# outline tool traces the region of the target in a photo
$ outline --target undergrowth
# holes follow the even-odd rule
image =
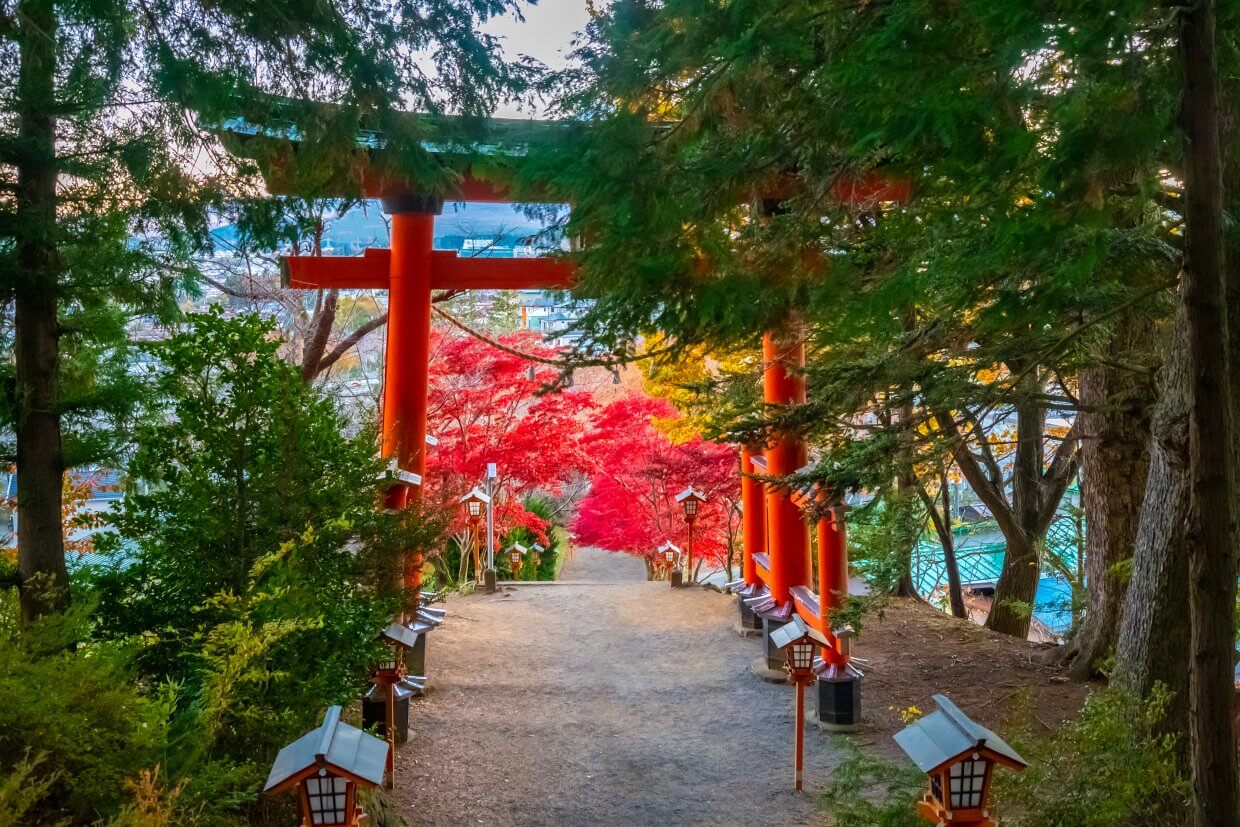
[[[1160,723],[1169,710],[1169,693],[1158,687],[1145,702],[1111,688],[1092,693],[1079,715],[1049,736],[1037,737],[1027,697],[1012,715],[1015,725],[1005,728],[1005,737],[1030,765],[1022,774],[1000,769],[996,773],[990,808],[1008,827],[1136,827],[1144,824],[1187,824],[1190,785],[1177,771],[1175,739],[1163,733]],[[850,739],[838,738],[838,746],[845,756],[821,802],[825,812],[837,827],[913,827],[926,824],[915,815],[914,805],[926,790],[926,778],[910,761],[883,757],[861,749]]]

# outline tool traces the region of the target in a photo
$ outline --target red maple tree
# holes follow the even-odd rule
[[[465,528],[465,516],[455,502],[473,487],[483,483],[488,462],[497,465],[495,518],[497,535],[524,525],[546,544],[547,523],[524,509],[521,496],[535,490],[558,496],[569,481],[588,471],[590,464],[581,447],[581,437],[588,429],[590,416],[595,407],[590,394],[573,388],[546,392],[559,373],[555,367],[532,361],[457,331],[436,331],[433,337],[428,408],[428,432],[438,439],[438,445],[428,448],[425,487],[427,498],[439,501],[448,511],[457,530]],[[543,344],[537,334],[526,332],[499,337],[501,344],[518,352],[544,358],[554,358],[558,351]]]
[[[678,414],[670,402],[636,392],[605,407],[596,417],[581,446],[593,459],[591,491],[581,501],[572,527],[580,543],[652,559],[658,546],[668,540],[684,548],[687,532],[682,509],[674,497],[690,485],[706,495],[707,502],[701,507],[695,529],[694,560],[719,566],[727,562],[739,524],[739,481],[735,448],[695,438],[675,444],[652,424],[652,419],[674,419]]]

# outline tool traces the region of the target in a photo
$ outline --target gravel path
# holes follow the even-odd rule
[[[731,629],[736,610],[732,599],[704,589],[671,590],[666,583],[647,583],[640,560],[591,549],[578,549],[565,565],[560,584],[513,586],[502,594],[449,598],[449,620],[429,638],[427,659],[432,691],[411,708],[411,741],[399,753],[395,795],[414,825],[655,825],[808,824],[817,821],[813,795],[792,793],[792,688],[763,683],[748,672],[760,652],[758,641],[740,639]],[[807,727],[807,790],[823,785],[833,762],[828,739]]]

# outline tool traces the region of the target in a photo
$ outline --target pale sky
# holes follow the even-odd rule
[[[483,29],[504,39],[506,52],[512,57],[523,54],[533,58],[554,69],[563,67],[571,50],[575,34],[584,28],[589,19],[585,0],[542,0],[535,5],[522,2],[523,23],[509,17],[490,21]],[[519,111],[511,106],[501,106],[495,114],[502,117],[532,117],[535,113]]]

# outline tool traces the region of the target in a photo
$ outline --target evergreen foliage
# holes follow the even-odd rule
[[[281,590],[282,597],[336,608],[327,619],[340,625],[297,640],[295,645],[327,653],[343,650],[398,605],[399,595],[380,586],[396,580],[399,524],[375,508],[384,481],[372,431],[352,438],[343,436],[347,423],[330,399],[303,382],[296,370],[281,360],[268,323],[250,315],[230,319],[216,309],[192,319],[192,327],[156,347],[155,395],[135,433],[135,449],[127,468],[133,488],[112,520],[114,528],[96,540],[101,552],[133,562],[100,579],[104,625],[113,635],[150,634],[142,657],[160,677],[181,679],[193,665],[180,660],[180,640],[233,614],[236,608],[224,595],[241,595],[272,574],[268,557],[284,549],[285,563],[298,571],[300,595]],[[370,595],[356,593],[359,583],[373,590]]]
[[[270,323],[248,315],[229,319],[216,309],[154,348],[153,391],[143,409],[128,470],[133,487],[97,544],[115,565],[86,571],[77,586],[83,597],[68,614],[50,614],[21,633],[12,589],[5,592],[5,675],[0,684],[12,721],[4,721],[4,772],[20,772],[50,787],[41,807],[59,807],[77,824],[98,812],[139,825],[169,810],[180,824],[266,823],[284,818],[287,802],[258,801],[260,786],[279,748],[314,727],[329,704],[350,705],[359,697],[383,648],[376,638],[404,599],[398,579],[404,549],[435,544],[440,527],[416,512],[385,513],[377,507],[386,483],[372,433],[343,437],[346,421],[332,402],[280,358]],[[160,765],[165,781],[139,774]],[[44,687],[36,704],[29,703],[31,687]]]
[[[615,349],[655,328],[680,344],[754,348],[763,330],[803,330],[808,356],[809,404],[753,416],[737,414],[721,430],[757,438],[772,428],[804,432],[825,456],[812,476],[834,489],[905,479],[926,447],[950,456],[999,520],[1012,553],[998,588],[992,627],[1023,636],[1029,620],[1011,608],[1032,601],[1039,542],[1078,461],[1078,433],[1058,434],[1046,420],[1079,411],[1074,375],[1085,365],[1119,363],[1123,370],[1147,370],[1158,361],[1157,341],[1143,340],[1135,351],[1111,352],[1112,332],[1128,318],[1166,319],[1179,262],[1176,168],[1174,46],[1157,11],[1140,2],[1107,9],[1069,2],[1037,6],[968,3],[950,12],[919,2],[850,5],[808,0],[779,5],[675,0],[667,3],[619,2],[596,19],[578,55],[583,65],[562,75],[562,108],[583,119],[532,161],[529,177],[549,180],[574,206],[569,232],[584,237],[582,295],[600,300],[582,322],[584,346]]]
[[[66,819],[76,824],[89,823],[100,815],[117,813],[126,797],[124,783],[160,760],[166,741],[171,697],[161,692],[145,694],[135,684],[130,647],[112,642],[89,641],[93,608],[85,601],[68,613],[49,616],[22,630],[15,589],[0,591],[0,824],[51,824]]]
[[[531,63],[501,61],[497,40],[479,31],[477,21],[518,11],[515,0],[399,0],[354,4],[290,4],[276,0],[204,5],[167,0],[76,2],[23,0],[0,7],[0,296],[8,310],[0,342],[15,358],[0,365],[0,435],[16,459],[23,492],[20,552],[27,618],[63,604],[68,595],[59,526],[59,475],[68,467],[116,454],[137,395],[126,366],[131,353],[127,324],[175,318],[179,295],[197,288],[196,256],[210,250],[209,211],[229,197],[255,194],[255,167],[233,161],[210,132],[238,115],[253,123],[296,122],[304,168],[289,172],[312,194],[334,175],[356,186],[356,135],[363,126],[382,129],[393,141],[376,152],[376,164],[440,187],[454,176],[424,149],[423,139],[454,140],[472,132],[502,97],[522,92],[531,80]],[[425,119],[402,117],[397,106],[431,113]],[[56,590],[36,589],[34,581],[48,578]]]

